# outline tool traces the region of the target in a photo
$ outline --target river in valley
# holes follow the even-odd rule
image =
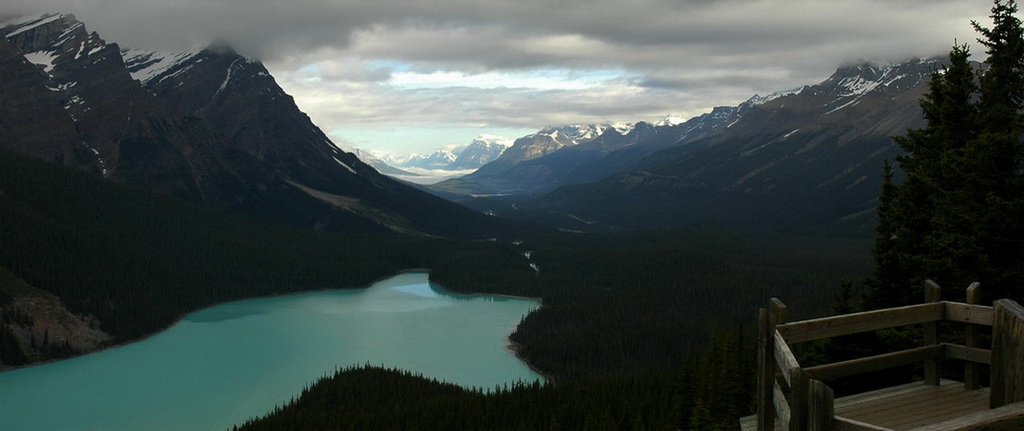
[[[366,289],[325,291],[227,303],[190,314],[170,328],[142,341],[63,361],[0,373],[0,430],[104,430],[224,430],[251,417],[260,416],[298,395],[303,387],[338,369],[363,363],[403,369],[467,387],[491,388],[506,383],[542,379],[509,351],[507,338],[523,316],[539,305],[535,301],[490,296],[452,294],[428,283],[426,272],[409,272],[385,279]]]

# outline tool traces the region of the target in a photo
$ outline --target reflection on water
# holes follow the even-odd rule
[[[226,308],[223,307],[194,313],[185,317],[183,320],[196,323],[213,323],[236,319],[240,319],[245,317],[266,314],[267,311],[259,309],[247,307],[240,307],[236,309]]]
[[[470,387],[489,387],[519,380],[533,381],[540,378],[507,350],[507,336],[524,315],[537,306],[533,301],[455,294],[428,284],[426,272],[404,274],[381,281],[368,289],[318,292],[229,303],[193,313],[169,329],[139,343],[59,362],[0,373],[0,430],[224,430],[251,417],[264,414],[299,393],[305,385],[340,367],[364,363],[400,368]]]

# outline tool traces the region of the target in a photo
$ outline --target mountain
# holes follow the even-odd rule
[[[494,135],[485,134],[478,137],[469,144],[449,150],[440,150],[427,155],[411,155],[404,157],[389,156],[383,161],[395,169],[459,171],[475,170],[501,156],[512,143],[510,139]]]
[[[260,62],[246,58],[223,46],[172,53],[123,48],[89,32],[74,16],[57,14],[9,20],[0,24],[0,30],[6,37],[0,43],[3,105],[0,109],[0,148],[95,172],[111,179],[149,188],[232,213],[314,229],[355,232],[397,232],[446,236],[487,237],[516,227],[388,179],[350,153],[340,150],[302,113]]]
[[[536,182],[538,177],[544,178],[548,172],[543,168],[537,169],[529,167],[528,162],[574,147],[596,140],[608,132],[619,133],[630,133],[635,125],[629,124],[612,125],[606,124],[591,124],[587,125],[568,125],[547,127],[533,134],[517,139],[493,161],[482,166],[474,172],[461,178],[449,180],[430,186],[429,189],[440,195],[452,198],[468,194],[492,194],[525,193],[532,191],[521,183]]]
[[[533,134],[515,140],[512,146],[508,149],[496,160],[484,166],[474,174],[481,176],[487,176],[506,169],[520,162],[535,159],[567,147],[571,147],[595,139],[611,127],[605,124],[592,124],[588,125],[571,125],[547,127]]]
[[[514,143],[509,139],[493,135],[481,135],[467,146],[459,151],[456,159],[447,166],[446,170],[463,170],[478,169],[488,163],[497,159]]]
[[[514,202],[475,202],[478,208],[506,215],[557,223],[564,228],[643,228],[679,226],[710,220],[748,228],[788,231],[824,229],[869,233],[880,185],[882,160],[892,160],[901,152],[891,138],[924,124],[918,103],[927,86],[931,72],[941,66],[940,60],[914,60],[903,63],[884,65],[866,63],[839,68],[831,77],[821,83],[766,97],[757,96],[734,108],[720,108],[705,117],[667,128],[679,133],[690,124],[692,133],[673,134],[658,151],[637,157],[622,157],[629,149],[616,151],[589,163],[591,167],[603,165],[604,178],[581,184],[563,186],[540,198]],[[613,167],[612,160],[627,160]]]
[[[427,155],[420,155],[414,156],[400,166],[403,168],[415,168],[429,170],[446,170],[451,164],[457,160],[457,156],[449,151],[439,150]]]
[[[420,175],[418,174],[400,169],[389,164],[386,160],[383,160],[368,151],[342,144],[336,144],[341,150],[355,155],[361,161],[372,167],[380,173],[389,176],[402,176],[415,177]]]

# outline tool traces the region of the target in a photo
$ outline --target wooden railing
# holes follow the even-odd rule
[[[774,430],[776,418],[786,431],[823,430],[876,430],[880,428],[835,416],[832,390],[822,381],[922,362],[924,366],[924,384],[939,385],[938,360],[946,357],[965,361],[965,388],[974,389],[981,387],[979,365],[989,365],[991,369],[991,409],[1024,400],[1024,348],[1024,307],[1011,300],[998,300],[993,307],[977,305],[979,299],[977,282],[967,289],[967,303],[939,301],[939,286],[929,280],[925,290],[925,303],[921,304],[789,323],[785,322],[786,306],[773,297],[768,308],[759,310],[757,430],[761,431]],[[923,326],[924,346],[863,358],[805,368],[800,365],[790,348],[791,344],[875,330],[918,324]],[[937,324],[942,321],[966,323],[965,341],[963,345],[939,342]],[[993,327],[993,350],[979,348],[978,325]]]

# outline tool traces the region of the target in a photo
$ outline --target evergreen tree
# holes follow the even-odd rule
[[[982,36],[979,41],[986,49],[985,69],[979,80],[980,92],[978,100],[980,129],[972,154],[977,174],[967,180],[986,193],[980,197],[987,210],[979,214],[981,228],[979,233],[984,242],[984,283],[988,281],[983,291],[995,298],[1020,294],[1020,287],[1024,280],[1024,244],[1024,227],[1019,223],[1024,212],[1024,147],[1021,142],[1024,126],[1024,30],[1015,14],[1018,10],[1015,1],[996,0],[991,12],[992,28],[986,28],[975,22],[971,23]]]
[[[929,89],[920,104],[927,124],[925,128],[908,131],[907,135],[894,138],[906,153],[896,159],[907,177],[902,184],[895,185],[893,168],[887,161],[884,166],[882,192],[879,198],[877,236],[873,252],[876,266],[865,303],[869,309],[920,302],[923,279],[929,278],[952,283],[953,253],[968,251],[963,244],[953,250],[950,245],[954,238],[963,238],[957,232],[962,226],[952,230],[946,228],[956,223],[949,219],[967,215],[962,211],[949,214],[950,205],[956,201],[965,167],[963,161],[968,143],[975,133],[977,116],[971,100],[977,91],[967,45],[957,45],[950,51],[948,67],[932,73]]]
[[[929,278],[951,288],[963,287],[974,281],[981,281],[990,299],[1018,294],[1024,279],[1024,227],[1018,222],[1024,214],[1024,154],[1021,142],[1024,106],[1024,34],[1014,1],[996,0],[992,11],[993,29],[971,23],[982,36],[980,41],[987,49],[988,58],[980,73],[971,65],[969,47],[957,44],[949,53],[949,65],[941,72],[934,72],[921,106],[927,125],[895,140],[906,153],[897,160],[906,177],[902,184],[893,184],[891,167],[887,165],[878,209],[879,223],[874,253],[876,269],[864,304],[870,308],[920,302],[923,279]]]
[[[877,234],[875,245],[872,251],[876,263],[872,278],[866,281],[869,289],[865,299],[867,308],[882,308],[890,304],[906,302],[906,301],[895,296],[908,290],[900,287],[913,285],[910,279],[912,272],[902,266],[908,259],[903,258],[900,248],[900,235],[901,225],[899,215],[896,210],[898,187],[893,181],[893,167],[887,159],[883,165],[883,184],[877,209],[878,217],[878,224],[875,229]]]

